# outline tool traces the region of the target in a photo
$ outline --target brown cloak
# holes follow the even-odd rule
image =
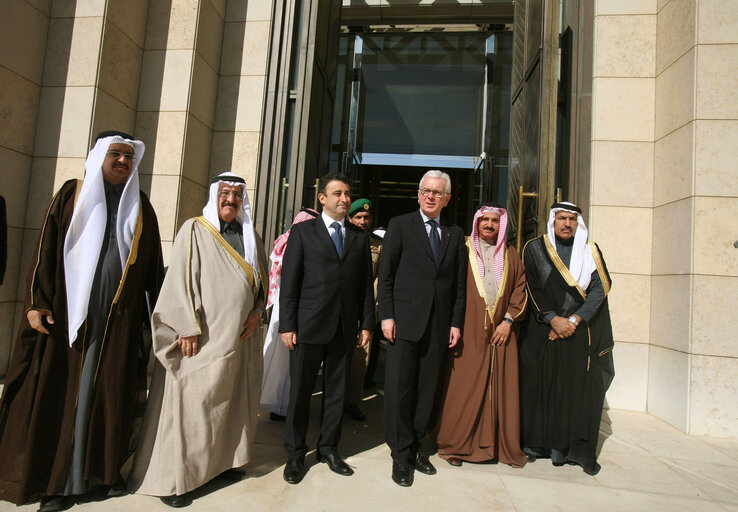
[[[79,336],[70,349],[68,341],[63,247],[78,191],[78,180],[70,180],[65,183],[52,201],[43,224],[40,239],[28,277],[25,309],[51,310],[56,324],[48,326],[49,336],[31,329],[24,312],[7,373],[0,409],[0,498],[20,505],[43,496],[64,493],[72,453],[73,433],[83,358],[84,336]],[[141,193],[139,214],[131,249],[116,296],[110,310],[95,378],[88,431],[84,474],[86,479],[99,478],[107,485],[114,485],[120,479],[120,469],[135,447],[134,423],[140,418],[145,401],[146,371],[149,349],[143,338],[143,327],[149,323],[147,299],[153,307],[163,274],[159,233],[156,216],[145,194]]]
[[[463,337],[447,358],[436,431],[436,440],[439,455],[445,459],[456,457],[473,463],[496,459],[512,466],[523,466],[527,460],[520,446],[520,424],[517,341],[520,322],[524,317],[527,300],[524,268],[516,250],[508,245],[505,255],[503,276],[496,298],[486,299],[470,239],[467,238],[468,261],[466,307]],[[508,311],[514,320],[508,340],[504,345],[492,345],[490,341],[495,329],[504,318]]]

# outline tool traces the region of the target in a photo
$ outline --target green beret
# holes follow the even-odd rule
[[[369,211],[372,205],[370,200],[364,198],[358,199],[352,203],[348,215],[352,216],[360,210],[365,211]]]

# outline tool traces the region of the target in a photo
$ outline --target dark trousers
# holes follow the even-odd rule
[[[385,441],[390,448],[393,461],[400,463],[411,463],[424,438],[433,410],[441,366],[448,346],[448,333],[442,336],[430,336],[434,329],[429,328],[419,342],[398,339],[388,344],[386,356],[385,395]]]
[[[297,344],[294,350],[290,352],[290,396],[285,427],[285,447],[288,457],[304,459],[308,449],[306,442],[311,397],[321,365],[323,365],[322,397],[320,434],[317,449],[323,455],[335,453],[340,436],[346,390],[348,386],[350,356],[355,343],[349,342],[343,338],[341,325],[329,344],[313,344],[301,342],[298,333]]]

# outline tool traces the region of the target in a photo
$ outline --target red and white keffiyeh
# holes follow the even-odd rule
[[[474,249],[476,260],[481,276],[484,277],[485,273],[485,268],[480,244],[479,227],[479,220],[484,214],[490,212],[500,214],[499,230],[497,238],[497,243],[494,249],[493,262],[494,277],[498,287],[500,286],[504,270],[504,260],[506,244],[506,232],[508,216],[504,208],[489,206],[482,206],[476,211],[473,222],[473,228],[471,236],[472,245]]]

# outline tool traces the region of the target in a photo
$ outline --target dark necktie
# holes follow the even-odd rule
[[[341,224],[338,222],[332,222],[331,226],[334,230],[334,231],[331,237],[336,248],[337,253],[340,259],[342,257],[343,243],[343,238],[341,228]]]
[[[439,235],[437,229],[437,224],[435,220],[428,220],[427,223],[430,227],[429,239],[433,254],[435,262],[436,268],[440,267],[439,266],[440,260],[440,246],[441,244]]]

